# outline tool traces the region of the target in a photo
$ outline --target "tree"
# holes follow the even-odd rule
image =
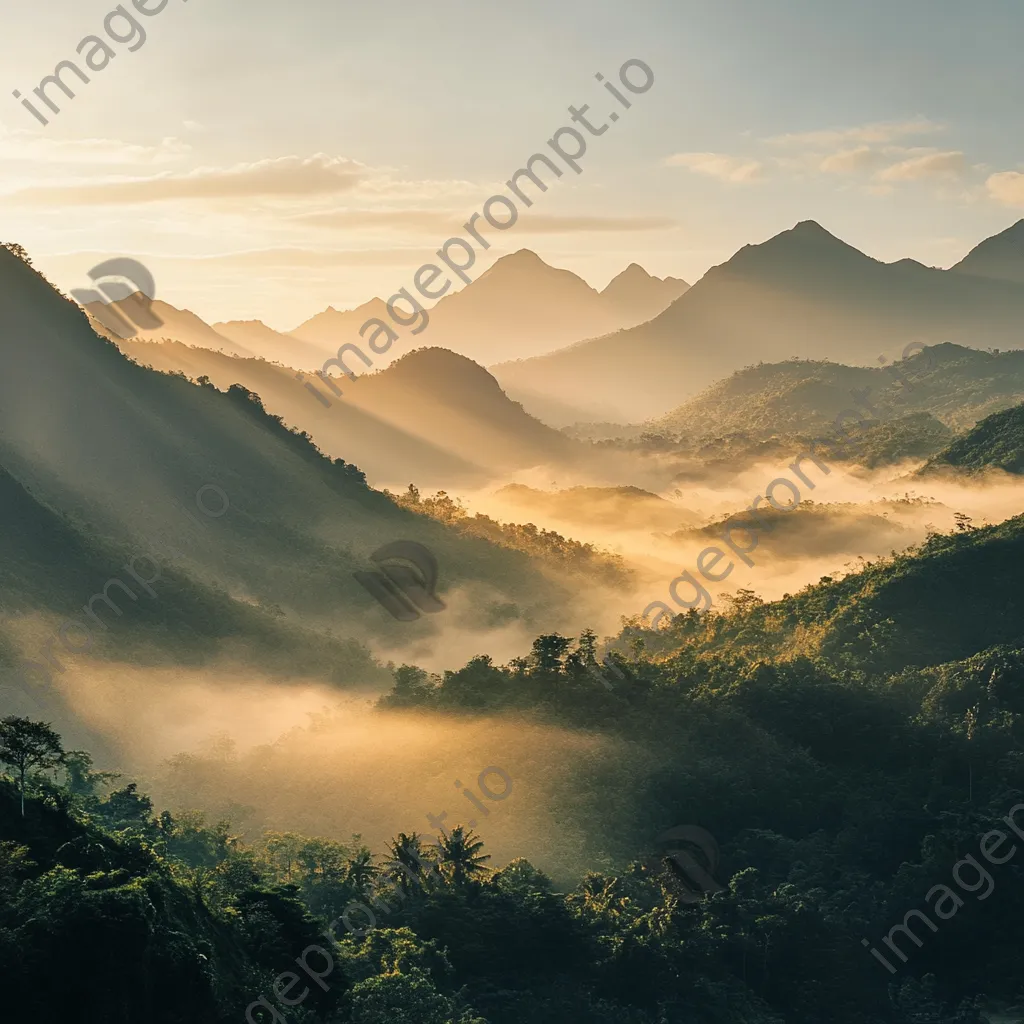
[[[10,716],[0,721],[0,763],[12,767],[18,774],[21,799],[21,816],[25,817],[25,792],[27,774],[33,770],[54,770],[63,764],[66,756],[59,735],[48,724],[14,716]]]
[[[346,881],[360,893],[366,893],[377,876],[377,870],[372,861],[372,856],[369,851],[364,849],[359,852],[356,856],[348,860],[346,866]]]
[[[966,514],[961,512],[953,513],[957,532],[969,532],[975,529],[972,518]]]
[[[448,874],[454,885],[461,886],[487,872],[485,862],[491,859],[489,855],[480,855],[484,842],[470,830],[466,830],[461,825],[453,828],[447,837],[442,837],[439,841],[439,861]]]
[[[63,766],[66,777],[66,787],[71,794],[86,800],[95,800],[98,796],[97,792],[100,787],[120,778],[120,773],[93,770],[94,763],[91,754],[85,751],[75,750],[66,752]]]
[[[142,827],[151,821],[153,810],[152,800],[144,794],[139,794],[137,783],[132,782],[122,789],[113,792],[99,808],[100,813],[115,827],[133,825]]]
[[[560,673],[563,667],[562,659],[566,652],[573,642],[571,638],[562,637],[559,633],[540,635],[533,642],[531,656],[538,670],[543,672]]]
[[[24,247],[16,242],[11,242],[0,243],[0,246],[13,254],[17,258],[29,266],[32,266],[32,261]]]
[[[401,892],[407,894],[414,888],[423,887],[426,876],[435,867],[427,859],[419,834],[414,832],[409,835],[402,833],[388,845],[390,856],[385,865],[386,872]]]

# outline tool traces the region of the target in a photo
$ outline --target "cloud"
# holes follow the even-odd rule
[[[318,227],[343,230],[377,229],[434,234],[449,233],[460,225],[457,216],[448,212],[413,209],[409,210],[360,210],[344,209],[303,214],[296,217],[297,221]]]
[[[826,148],[849,147],[859,144],[884,144],[913,135],[927,134],[945,130],[943,125],[923,118],[907,121],[877,122],[847,128],[822,130],[785,134],[769,138],[769,142],[778,145]]]
[[[707,152],[701,153],[680,153],[672,155],[664,161],[667,166],[685,167],[695,172],[716,178],[723,181],[738,183],[744,183],[759,179],[763,173],[763,165],[760,161]]]
[[[240,267],[308,268],[382,266],[406,266],[414,268],[423,262],[424,252],[422,248],[409,247],[405,248],[328,250],[294,247],[280,247],[255,250],[248,250],[203,256],[171,257],[165,258],[207,264],[219,264]]]
[[[547,234],[587,232],[623,232],[665,230],[676,226],[678,222],[670,218],[663,217],[559,216],[539,214],[529,214],[523,224],[522,229],[523,233],[540,233]]]
[[[942,151],[928,153],[907,159],[889,166],[878,173],[877,178],[882,181],[896,181],[905,182],[926,180],[941,177],[945,178],[960,177],[967,169],[965,157],[962,151]]]
[[[877,122],[851,127],[785,134],[767,139],[769,143],[789,149],[790,153],[776,157],[776,164],[803,174],[864,175],[886,187],[869,188],[869,194],[886,195],[891,191],[891,183],[949,181],[964,177],[969,168],[963,152],[907,145],[908,137],[945,131],[944,125],[920,117],[914,120]]]
[[[381,229],[390,231],[436,235],[449,235],[461,231],[467,215],[441,211],[417,210],[354,210],[346,209],[305,214],[295,217],[298,221],[320,227],[342,230]],[[600,232],[627,232],[661,230],[676,226],[677,221],[664,217],[565,216],[527,213],[519,226],[520,232],[536,234],[562,234]]]
[[[985,183],[986,189],[990,197],[1005,205],[1013,207],[1024,207],[1024,174],[1013,171],[996,172],[989,176]]]
[[[185,173],[167,173],[145,178],[128,179],[91,184],[35,187],[18,191],[8,198],[30,204],[97,205],[140,204],[173,200],[215,200],[262,197],[302,197],[336,193],[352,190],[369,171],[366,167],[351,159],[318,154],[308,158],[292,156],[236,165],[229,168],[201,168]]]
[[[496,182],[489,185],[463,180],[406,180],[393,178],[381,168],[380,173],[359,182],[356,187],[356,193],[369,199],[380,199],[396,201],[418,201],[452,199],[463,200],[468,198],[476,202],[504,188],[502,183]]]
[[[172,137],[165,138],[155,145],[141,145],[113,139],[91,138],[63,140],[49,137],[27,130],[5,131],[0,127],[0,158],[6,161],[43,161],[47,163],[121,165],[160,163],[178,160],[191,154],[191,145]]]
[[[882,154],[868,146],[861,146],[856,148],[841,150],[825,157],[817,164],[817,169],[825,173],[840,174],[851,174],[866,171],[877,165],[884,160]]]

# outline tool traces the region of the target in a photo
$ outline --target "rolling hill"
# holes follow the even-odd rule
[[[1024,405],[1017,405],[990,415],[960,436],[955,438],[923,467],[919,473],[924,475],[950,469],[977,472],[989,469],[1000,469],[1013,474],[1024,474]]]
[[[292,369],[253,359],[239,359],[171,342],[159,343],[119,342],[121,349],[140,363],[167,372],[183,372],[193,379],[207,377],[223,390],[236,382],[259,394],[268,410],[311,434],[322,451],[356,462],[373,480],[393,487],[413,482],[422,487],[475,486],[519,469],[587,459],[589,449],[534,419],[505,396],[489,373],[466,358],[441,349],[417,349],[381,371],[345,382],[341,399],[311,375],[300,380]],[[326,405],[307,390],[307,384],[331,404]]]
[[[819,360],[797,360],[753,366],[734,373],[649,425],[653,432],[681,434],[693,439],[740,432],[759,438],[787,432],[810,435],[835,429],[834,421],[841,412],[854,408],[866,419],[888,420],[916,413],[928,413],[955,430],[965,429],[992,413],[1024,400],[1024,351],[985,352],[948,343],[927,348],[896,364],[883,367],[857,367]]]

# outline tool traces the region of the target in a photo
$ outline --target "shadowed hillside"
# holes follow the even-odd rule
[[[7,249],[0,249],[0,338],[5,339],[5,372],[0,382],[0,434],[4,438],[3,467],[32,500],[61,518],[36,517],[39,522],[70,522],[73,536],[104,539],[99,551],[114,553],[114,563],[85,590],[60,600],[50,584],[41,583],[27,602],[45,613],[79,604],[116,571],[125,550],[145,553],[178,575],[252,605],[276,606],[292,625],[334,632],[339,638],[394,633],[397,625],[351,576],[375,549],[397,539],[426,543],[442,564],[442,590],[464,589],[475,596],[461,613],[484,628],[493,608],[553,607],[565,594],[531,566],[528,557],[475,538],[464,538],[434,520],[401,508],[386,496],[367,487],[361,472],[348,462],[323,456],[310,442],[267,413],[257,397],[240,386],[225,392],[138,366],[91,330],[83,312]],[[162,601],[153,605],[166,630],[179,611]],[[173,657],[192,658],[192,650],[165,645]],[[54,533],[53,543],[60,551],[73,542]],[[89,560],[89,576],[105,559],[106,555]],[[216,637],[221,626],[212,623],[205,636]]]
[[[423,486],[476,485],[518,469],[586,457],[586,448],[526,414],[518,404],[510,401],[487,371],[463,357],[442,349],[420,349],[408,354],[384,370],[349,381],[339,378],[340,398],[312,374],[299,379],[294,370],[257,360],[236,359],[170,342],[159,345],[120,341],[121,349],[141,364],[169,372],[183,372],[193,379],[206,377],[223,389],[237,382],[258,393],[269,410],[310,433],[324,452],[356,462],[376,483],[414,482]],[[304,386],[308,384],[331,405],[327,406]]]

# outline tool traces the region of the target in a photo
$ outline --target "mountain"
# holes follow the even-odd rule
[[[269,411],[310,434],[322,450],[358,464],[374,482],[393,486],[414,482],[420,487],[475,486],[517,470],[544,464],[578,462],[589,456],[587,448],[539,422],[508,399],[488,372],[464,357],[442,349],[416,349],[381,371],[344,383],[343,396],[339,399],[311,375],[300,381],[294,370],[254,359],[238,359],[173,343],[155,344],[124,341],[119,346],[136,361],[166,372],[182,372],[193,379],[207,377],[221,389],[237,383],[258,394]],[[332,404],[328,406],[311,394],[306,385]]]
[[[215,322],[213,329],[246,352],[268,361],[283,363],[305,371],[320,368],[329,355],[327,350],[297,338],[275,331],[258,320]]]
[[[625,328],[646,322],[662,312],[691,286],[681,279],[669,277],[662,279],[652,276],[638,264],[633,263],[609,282],[601,294],[604,298],[622,317],[621,327]]]
[[[498,259],[481,277],[463,289],[440,299],[430,312],[431,342],[455,350],[484,365],[507,359],[529,357],[622,326],[617,311],[593,288],[572,272],[551,267],[532,251],[524,249]]]
[[[895,364],[879,367],[855,367],[819,360],[794,360],[748,367],[720,380],[687,402],[648,425],[650,432],[682,435],[692,440],[741,433],[763,438],[778,433],[813,434],[835,432],[835,418],[845,410],[858,410],[865,419],[888,420],[924,412],[961,431],[994,412],[1024,400],[1024,351],[992,353],[946,343],[927,348]]]
[[[969,252],[967,256],[950,269],[955,272],[1024,284],[1024,218],[1002,232],[985,240]]]
[[[324,353],[314,369],[335,354],[340,346],[347,342],[361,343],[359,329],[368,319],[381,319],[385,322],[390,322],[386,303],[377,297],[351,310],[339,311],[332,306],[305,321],[289,333],[291,337],[307,343]]]
[[[110,325],[114,330],[104,329],[99,332],[115,341],[119,338],[117,320],[127,320],[134,331],[133,338],[142,341],[162,340],[167,338],[232,355],[249,356],[253,354],[249,349],[220,333],[191,311],[177,308],[161,300],[151,300],[137,292],[119,301],[111,303],[93,302],[84,307],[92,320],[104,326]],[[146,315],[162,322],[156,327],[138,326],[150,322]]]
[[[73,539],[90,538],[85,548],[103,556],[90,562],[91,588],[57,593],[45,569],[0,632],[0,661],[9,666],[13,651],[26,651],[26,631],[37,631],[29,612],[49,618],[83,606],[90,593],[137,561],[142,571],[163,580],[146,614],[155,617],[152,635],[161,638],[147,655],[186,661],[215,656],[221,648],[246,662],[258,657],[263,622],[272,614],[282,621],[266,630],[267,643],[278,651],[260,665],[290,678],[315,669],[322,679],[371,680],[375,671],[361,638],[393,635],[399,627],[351,575],[367,566],[369,553],[397,539],[424,543],[440,561],[442,590],[458,587],[467,594],[466,606],[445,615],[444,624],[486,627],[496,603],[506,610],[566,609],[568,591],[541,574],[526,555],[477,539],[466,539],[443,524],[403,508],[370,487],[352,463],[323,456],[305,436],[288,429],[247,389],[235,385],[225,392],[139,366],[90,329],[83,311],[7,248],[0,248],[0,338],[6,365],[0,381],[0,464],[23,496],[68,524],[68,531],[48,530],[53,550],[49,565],[65,551],[74,560]],[[5,516],[46,522],[46,511],[20,512],[14,501],[4,506]],[[402,624],[403,634],[443,627],[425,621]],[[10,519],[0,526],[17,538],[26,530]],[[297,638],[290,646],[272,642],[282,629]],[[124,611],[124,633],[132,633],[133,609]],[[207,608],[216,609],[216,622],[208,622]]]
[[[987,417],[962,435],[954,439],[931,459],[921,470],[922,475],[950,468],[976,472],[991,468],[1001,469],[1012,474],[1024,474],[1024,405],[1017,405]]]
[[[658,314],[689,286],[676,278],[657,279],[634,263],[599,293],[570,271],[553,268],[528,249],[498,259],[491,268],[465,288],[442,298],[429,311],[429,324],[422,337],[434,347],[448,348],[482,364],[502,359],[541,354],[593,335],[638,324]],[[392,322],[385,302],[377,297],[352,310],[340,311],[331,306],[284,335],[255,319],[207,324],[191,312],[158,300],[151,303],[151,312],[163,322],[159,327],[136,330],[132,341],[174,341],[242,357],[254,356],[306,370],[317,370],[346,343],[364,344],[358,330],[370,319]],[[116,342],[119,334],[103,327],[103,304],[89,305],[97,330]],[[553,412],[555,417],[594,418],[570,401]],[[132,316],[132,305],[140,302],[136,294],[118,304],[135,323],[146,319]],[[398,349],[388,357],[374,359],[378,367],[403,354]]]
[[[580,396],[591,407],[600,402],[605,420],[637,420],[667,411],[718,379],[755,363],[799,357],[875,365],[880,355],[892,358],[912,342],[935,344],[949,340],[972,348],[1017,346],[1024,312],[1024,288],[1014,283],[926,267],[909,259],[885,265],[843,242],[812,221],[805,221],[761,244],[745,246],[726,263],[712,269],[658,317],[637,327],[598,337],[551,354],[491,367],[506,392],[530,410],[537,397]]]
[[[135,330],[130,339],[138,342],[171,341],[244,358],[256,356],[270,361],[288,363],[300,369],[317,369],[329,356],[329,350],[276,331],[257,320],[221,322],[209,325],[191,311],[179,309],[161,300],[150,300],[139,293],[135,293],[115,303],[90,303],[85,307],[95,330],[117,344],[126,333],[118,322],[118,318]],[[149,316],[162,321],[158,326],[139,326],[150,323]]]

